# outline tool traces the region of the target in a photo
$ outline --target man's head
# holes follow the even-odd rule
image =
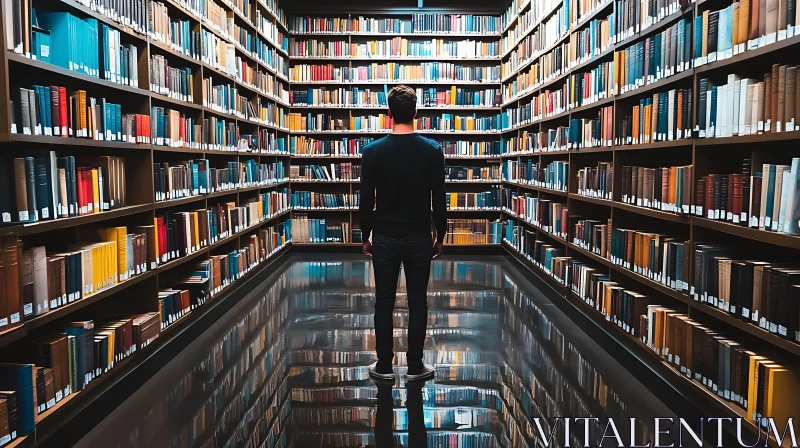
[[[389,114],[394,120],[395,124],[412,124],[416,114],[416,109],[417,97],[415,91],[409,87],[404,85],[400,85],[393,88],[389,91],[387,100],[389,108]]]

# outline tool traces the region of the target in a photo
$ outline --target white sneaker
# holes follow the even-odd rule
[[[395,378],[394,370],[392,373],[380,373],[376,371],[377,361],[369,365],[369,375],[375,378],[383,380],[389,380],[393,381]]]
[[[423,372],[418,374],[406,374],[407,381],[414,381],[428,379],[433,377],[435,373],[435,368],[431,365],[424,361],[423,362]]]

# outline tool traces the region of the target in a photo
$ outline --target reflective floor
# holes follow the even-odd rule
[[[429,318],[424,358],[436,367],[435,378],[422,384],[404,383],[407,311],[402,274],[394,319],[395,372],[402,373],[393,385],[370,380],[366,366],[375,360],[373,320],[374,290],[370,263],[359,257],[324,258],[296,255],[270,279],[170,363],[110,415],[77,445],[87,447],[401,447],[543,447],[535,421],[549,435],[557,416],[615,418],[618,424],[635,415],[643,421],[674,414],[545,298],[544,294],[503,258],[484,257],[482,261],[448,259],[434,262],[429,294]],[[595,422],[585,435],[583,426],[567,431],[572,446],[583,446],[586,434],[596,447],[605,429]],[[652,438],[652,429],[637,423],[634,428],[620,426],[627,445],[632,431],[639,442]]]

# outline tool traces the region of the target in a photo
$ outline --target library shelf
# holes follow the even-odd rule
[[[61,3],[68,6],[84,15],[94,18],[116,29],[132,38],[142,41],[146,41],[148,40],[147,36],[132,28],[116,21],[74,0],[57,0]]]
[[[450,80],[443,81],[423,80],[372,80],[326,81],[302,81],[292,80],[291,83],[297,85],[383,85],[440,85],[444,86],[461,85],[480,86],[494,84],[501,84],[500,80],[478,81],[472,81]]]
[[[71,70],[52,64],[32,59],[20,54],[11,52],[7,52],[8,61],[20,64],[32,69],[41,70],[87,83],[89,85],[97,85],[116,90],[143,96],[149,96],[150,92],[147,90],[123,84],[112,82],[98,77],[94,77],[77,71]]]
[[[561,8],[563,2],[557,2],[548,10],[543,12],[535,21],[531,23],[527,29],[520,34],[512,46],[510,47],[514,48],[504,55],[502,56],[504,57],[511,53],[515,49],[518,47],[519,43],[523,41],[528,35],[536,29],[548,18]],[[526,3],[530,5],[530,2]]]
[[[181,59],[185,62],[197,67],[201,66],[202,64],[201,60],[192,57],[180,51],[176,50],[172,48],[168,45],[162,42],[155,39],[150,39],[149,43],[151,47],[164,52],[169,56],[173,56]]]
[[[606,146],[602,146],[590,147],[574,149],[569,151],[570,154],[581,154],[596,153],[611,152],[615,150],[612,146],[608,145]],[[543,152],[542,155],[546,155],[551,154],[547,152]]]
[[[514,181],[503,180],[502,183],[516,186],[522,188],[538,191],[542,192],[567,197],[569,192],[565,191],[536,186],[525,183]]]
[[[239,188],[231,188],[229,189],[219,190],[212,192],[209,193],[205,195],[205,198],[210,199],[216,198],[224,196],[238,194],[240,190]]]
[[[690,224],[691,217],[687,214],[681,214],[665,211],[662,210],[629,204],[619,201],[613,201],[613,207],[617,209],[623,210],[637,214],[657,218],[661,220],[682,224]]]
[[[360,183],[360,180],[327,180],[305,179],[291,179],[291,182],[294,183],[306,185],[315,184],[353,184]]]
[[[695,144],[697,141],[690,138],[685,139],[681,139],[638,144],[624,145],[614,145],[613,150],[616,151],[626,151],[643,150],[661,148],[687,147],[691,147],[694,141]]]
[[[686,11],[679,10],[675,12],[671,13],[660,20],[624,39],[615,43],[616,50],[621,50],[642,39],[661,31],[679,20],[684,15],[692,11],[689,7]]]
[[[354,247],[361,246],[363,243],[354,243],[336,242],[332,242],[316,243],[310,242],[294,243],[293,241],[292,246],[303,247],[317,246],[322,247]]]
[[[391,133],[391,129],[386,129],[384,130],[372,130],[368,131],[362,130],[343,130],[321,131],[305,131],[295,130],[289,131],[290,134],[295,135],[364,135],[385,135]],[[493,136],[500,135],[501,131],[457,131],[453,130],[449,131],[440,131],[418,130],[415,132],[422,135],[464,135]]]
[[[666,77],[654,82],[647,84],[612,97],[618,100],[634,97],[639,95],[651,92],[651,91],[660,89],[665,86],[682,80],[687,78],[691,78],[694,73],[691,69],[687,69],[670,76]]]
[[[96,140],[88,138],[64,137],[56,136],[34,135],[30,135],[18,133],[14,134],[9,135],[10,142],[29,143],[33,143],[47,145],[90,147],[98,147],[114,149],[125,149],[150,150],[150,144],[124,142],[120,141]]]
[[[727,137],[695,138],[693,141],[696,147],[708,146],[727,145],[746,144],[772,142],[800,140],[800,131],[792,131],[790,132],[770,132],[766,133]]]
[[[569,193],[569,199],[584,202],[596,204],[608,207],[614,207],[614,201],[607,199],[598,198],[579,194],[575,193]]]
[[[348,212],[357,211],[360,209],[357,207],[332,208],[326,208],[322,207],[318,208],[300,207],[294,206],[296,207],[292,207],[292,211],[309,212]]]
[[[199,111],[207,109],[202,106],[202,105],[191,102],[178,99],[168,96],[153,92],[151,94],[151,100],[158,101],[162,101],[176,106],[189,108],[194,109]]]
[[[615,97],[613,95],[608,97],[599,99],[590,103],[581,105],[567,110],[570,114],[574,113],[578,113],[583,111],[593,109],[599,107],[604,106],[615,101]],[[558,118],[556,117],[550,117],[544,120]]]
[[[206,199],[206,195],[202,194],[175,199],[171,199],[160,201],[156,201],[154,204],[154,209],[158,210],[159,209],[167,208],[181,205],[196,202],[202,201]]]
[[[713,220],[697,216],[692,216],[692,223],[696,226],[744,238],[758,242],[794,249],[800,249],[800,236],[757,229],[730,222],[724,221]]]
[[[428,32],[424,31],[416,32],[401,32],[397,33],[377,32],[316,32],[312,31],[308,32],[297,32],[293,31],[290,33],[294,36],[323,37],[379,37],[383,36],[396,37],[413,37],[417,38],[438,37],[447,38],[456,37],[497,39],[501,37],[501,33],[480,33],[476,32],[470,33],[436,32]]]
[[[152,150],[155,152],[171,152],[175,153],[198,154],[202,154],[206,153],[211,154],[230,154],[230,152],[224,151],[215,151],[205,150],[200,148],[182,147],[175,146],[157,145],[152,145]]]
[[[152,210],[152,202],[147,204],[126,206],[104,212],[88,214],[74,217],[62,218],[21,224],[14,226],[2,228],[3,233],[8,234],[15,234],[18,236],[27,236],[59,229],[83,225],[145,212]]]
[[[292,154],[289,156],[293,159],[316,159],[320,158],[327,159],[361,159],[361,155],[348,155],[326,154]]]
[[[291,108],[301,110],[317,110],[321,109],[328,110],[375,110],[384,111],[388,109],[388,105],[301,105],[303,106],[292,105]],[[501,106],[472,106],[450,105],[444,105],[440,106],[419,106],[416,110],[429,111],[471,111],[500,112]]]
[[[779,50],[789,49],[800,42],[800,34],[797,34],[792,37],[788,38],[751,50],[742,52],[729,58],[708,63],[695,67],[694,71],[699,75],[719,68],[737,64]]]
[[[500,57],[471,57],[473,58],[461,57],[433,56],[421,56],[417,57],[403,56],[377,55],[372,57],[336,56],[323,57],[311,56],[291,56],[292,62],[299,61],[337,61],[341,62],[354,61],[432,61],[457,62],[484,62],[495,63],[500,61]]]

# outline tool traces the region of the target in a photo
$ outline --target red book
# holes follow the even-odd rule
[[[61,137],[65,138],[69,137],[68,128],[69,119],[67,110],[68,102],[66,91],[65,87],[58,87],[59,96],[59,100],[60,114],[59,114],[61,130]]]
[[[85,204],[85,185],[83,181],[84,177],[84,172],[82,168],[78,168],[77,172],[76,189],[77,187],[78,215],[86,213],[83,208]]]

